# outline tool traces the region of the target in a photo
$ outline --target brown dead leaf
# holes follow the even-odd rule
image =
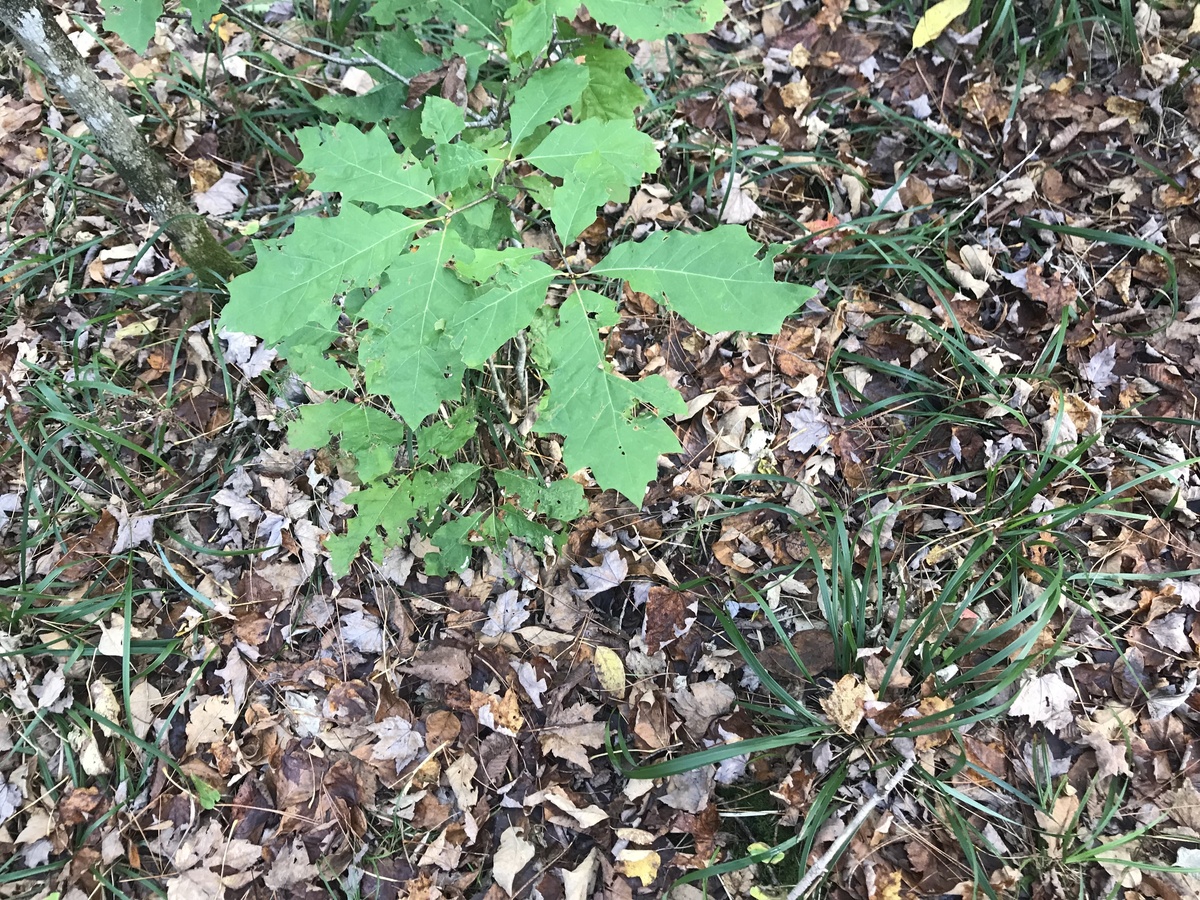
[[[953,706],[953,701],[937,697],[925,697],[919,703],[917,707],[918,716],[923,719],[927,718],[932,721],[922,723],[921,730],[923,731],[935,722],[949,722],[951,717],[938,715]],[[951,736],[951,731],[947,729],[918,735],[915,741],[917,752],[925,752],[945,744]]]
[[[1045,843],[1047,855],[1052,859],[1062,859],[1062,837],[1075,825],[1080,805],[1079,800],[1071,786],[1067,785],[1063,794],[1055,800],[1049,812],[1039,809],[1035,810],[1035,818],[1039,827],[1042,831],[1042,837]]]
[[[649,654],[653,654],[688,633],[695,620],[698,609],[698,599],[695,595],[655,585],[649,589],[643,626],[643,637]]]
[[[1060,322],[1063,309],[1074,309],[1078,296],[1078,290],[1072,280],[1055,271],[1048,280],[1043,276],[1041,265],[1031,264],[1025,269],[1025,292],[1030,298],[1044,307],[1046,311],[1043,329],[1055,327]]]
[[[92,820],[101,809],[104,799],[98,787],[83,787],[81,788],[71,788],[65,791],[56,808],[56,814],[59,822],[64,826],[72,827]]]
[[[419,652],[410,664],[399,667],[400,671],[409,673],[424,681],[440,684],[452,685],[464,683],[471,674],[471,664],[466,652],[459,648],[446,645],[440,645]]]
[[[58,561],[59,565],[65,567],[61,576],[68,581],[80,581],[95,571],[99,564],[99,557],[107,555],[115,543],[118,526],[118,520],[106,509],[101,514],[100,518],[90,531],[69,541],[67,553]]]
[[[544,753],[551,754],[572,762],[590,775],[592,771],[587,748],[598,748],[604,745],[605,726],[603,722],[592,721],[599,707],[588,703],[577,703],[572,706],[549,715],[545,727],[537,736]]]
[[[827,628],[818,627],[797,632],[791,639],[791,644],[807,671],[807,677],[796,664],[786,646],[772,645],[760,654],[760,659],[771,674],[776,677],[800,679],[817,676],[833,668],[836,662],[836,644],[832,635]]]
[[[502,698],[482,692],[471,691],[471,706],[481,725],[510,736],[516,736],[523,726],[525,721],[520,711],[518,699],[515,690],[509,689]]]

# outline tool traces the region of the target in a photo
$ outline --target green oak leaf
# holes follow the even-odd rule
[[[435,145],[425,163],[432,174],[436,189],[442,194],[455,192],[465,188],[482,188],[490,184],[494,172],[500,168],[502,161],[494,159],[470,144],[459,141],[455,143],[440,143]]]
[[[403,112],[409,112],[404,106],[408,96],[408,85],[397,82],[384,82],[364,95],[346,96],[329,94],[314,101],[317,107],[343,120],[379,124]]]
[[[628,199],[629,188],[608,163],[601,151],[596,150],[577,161],[573,170],[564,178],[562,187],[555,190],[551,211],[551,218],[556,227],[556,232],[563,244],[569,244],[597,218],[597,208],[609,200]]]
[[[398,477],[393,485],[375,482],[349,494],[344,502],[355,507],[356,515],[348,521],[346,534],[326,538],[326,546],[330,553],[330,566],[336,577],[344,576],[364,543],[368,544],[376,560],[382,560],[388,547],[398,545],[408,538],[411,521],[420,516],[428,517],[455,493],[465,497],[473,493],[480,470],[480,466],[456,463],[447,471],[420,470],[409,477]]]
[[[359,355],[369,391],[389,397],[398,415],[414,428],[444,401],[458,398],[462,391],[463,362],[459,353],[453,346],[446,327],[470,296],[470,289],[446,266],[460,245],[451,232],[444,229],[420,240],[415,251],[404,255],[387,271],[387,283],[366,301],[358,315],[371,325],[360,341]]]
[[[685,413],[687,407],[680,395],[658,374],[633,382],[613,374],[598,336],[598,327],[616,324],[619,318],[612,301],[592,292],[579,290],[560,307],[558,327],[549,328],[543,335],[540,354],[549,390],[542,402],[535,431],[563,435],[563,460],[569,472],[589,467],[603,489],[613,488],[640,506],[648,483],[656,477],[658,456],[681,451],[680,443],[661,417]],[[652,412],[636,412],[639,404],[653,408]]]
[[[301,342],[297,342],[284,353],[281,349],[280,355],[286,357],[289,366],[296,375],[309,385],[319,391],[349,390],[354,387],[354,379],[352,374],[334,360],[325,355],[325,351],[320,345]]]
[[[357,476],[364,482],[372,481],[392,470],[398,448],[403,444],[407,432],[402,424],[384,412],[367,405],[334,399],[301,407],[297,419],[289,424],[287,435],[289,445],[296,449],[318,449],[326,447],[334,437],[338,438],[340,449],[355,456]]]
[[[462,132],[465,126],[465,110],[454,103],[439,96],[427,96],[424,102],[421,123],[421,131],[424,136],[439,144],[449,143]]]
[[[316,127],[302,129],[297,136],[303,156],[302,167],[316,174],[312,187],[325,193],[340,192],[344,200],[374,203],[379,206],[420,207],[436,202],[438,196],[429,171],[418,162],[410,152],[396,153],[385,131],[378,127],[364,133],[350,124],[340,123],[331,129]]]
[[[588,83],[574,111],[575,122],[595,118],[606,120],[621,119],[633,119],[637,109],[645,104],[647,99],[645,91],[632,80],[627,72],[633,61],[631,56],[622,49],[610,47],[602,38],[594,37],[582,42],[584,65],[588,72]]]
[[[105,15],[103,24],[105,29],[116,34],[135,52],[143,53],[154,35],[156,22],[163,15],[163,5],[161,0],[102,0],[101,8]]]
[[[541,479],[531,478],[510,470],[497,470],[494,474],[497,484],[508,496],[517,500],[522,508],[558,521],[569,522],[587,511],[588,505],[581,485],[570,478],[553,481],[548,486]]]
[[[373,19],[380,25],[389,25],[395,22],[402,13],[407,13],[419,4],[420,0],[375,0],[364,13]]]
[[[499,250],[475,248],[470,258],[458,257],[455,261],[455,271],[462,278],[480,284],[495,276],[503,268],[512,271],[518,270],[543,252],[540,248],[509,247]]]
[[[356,42],[355,49],[369,53],[408,80],[417,75],[437,68],[440,62],[437,56],[428,53],[414,31],[406,25],[397,25],[391,28],[377,32]],[[368,65],[363,66],[369,71],[378,68]],[[381,80],[391,77],[381,73]]]
[[[221,0],[180,0],[180,6],[191,14],[193,29],[200,35],[204,35],[208,29],[213,17],[220,12]]]
[[[438,528],[430,537],[430,541],[439,548],[439,552],[429,553],[423,559],[424,569],[427,574],[436,577],[449,575],[460,571],[468,564],[474,548],[482,543],[489,543],[495,546],[499,545],[498,535],[487,533],[494,517],[483,511],[454,519]]]
[[[555,14],[555,6],[553,0],[519,0],[505,12],[507,47],[510,58],[515,59],[522,57],[536,57],[546,49],[552,39]]]
[[[725,15],[724,0],[627,0],[588,0],[585,5],[592,18],[604,24],[617,27],[631,40],[657,40],[671,34],[705,33],[713,29]],[[576,0],[559,0],[559,14],[572,18],[580,3]]]
[[[595,274],[624,279],[635,289],[663,301],[696,327],[710,333],[729,330],[777,334],[785,317],[796,311],[816,292],[808,286],[776,282],[772,259],[756,259],[756,254],[763,249],[742,226],[724,225],[704,233],[658,232],[639,243],[622,243],[590,271]]]
[[[473,402],[457,408],[445,421],[438,420],[419,428],[417,433],[418,455],[422,462],[428,463],[433,457],[447,459],[463,447],[477,432],[477,409]]]
[[[526,160],[549,175],[562,178],[570,174],[579,160],[599,150],[617,175],[630,187],[637,185],[644,174],[657,170],[661,162],[655,149],[653,139],[641,132],[629,121],[602,121],[594,119],[578,124],[565,124],[557,127],[531,152],[526,155]]]
[[[333,331],[339,316],[339,308],[331,299],[356,285],[372,282],[397,257],[406,252],[416,231],[424,224],[388,209],[372,215],[353,204],[345,204],[336,218],[297,218],[294,232],[282,241],[255,241],[259,261],[253,270],[237,277],[229,284],[230,299],[221,316],[221,326],[228,330],[254,334],[273,344],[309,325]]]
[[[491,285],[481,288],[475,298],[461,307],[448,326],[465,365],[478,369],[507,341],[528,325],[545,300],[547,289],[556,274],[551,267],[537,260],[531,260],[513,270],[505,269],[497,273]]]
[[[519,141],[532,134],[535,128],[560,115],[566,108],[579,100],[589,81],[589,70],[571,60],[562,60],[550,67],[536,71],[514,95],[510,113],[511,142],[515,146]]]
[[[559,125],[525,158],[546,173],[563,179],[563,186],[554,192],[551,214],[561,241],[568,244],[595,219],[597,207],[609,200],[627,200],[630,188],[640,183],[644,175],[657,170],[660,164],[653,140],[647,135],[638,131],[631,121],[606,121],[591,119],[579,124]]]

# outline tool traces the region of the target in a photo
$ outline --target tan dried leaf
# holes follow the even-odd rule
[[[510,897],[514,895],[514,882],[518,874],[535,855],[534,845],[523,837],[515,826],[510,826],[502,833],[499,846],[493,858],[493,876],[496,882]]]
[[[586,748],[598,748],[604,745],[605,726],[603,722],[592,722],[598,707],[585,703],[578,703],[570,707],[549,716],[545,728],[537,735],[544,753],[551,754],[574,763],[590,775],[593,771]]]
[[[1072,723],[1071,705],[1077,698],[1075,690],[1053,671],[1045,675],[1028,678],[1021,687],[1009,711],[1012,716],[1026,716],[1031,724],[1044,723],[1048,729],[1057,734]]]
[[[836,683],[830,695],[821,700],[822,707],[833,722],[846,734],[853,734],[864,718],[864,702],[875,699],[868,685],[853,674],[847,674]]]

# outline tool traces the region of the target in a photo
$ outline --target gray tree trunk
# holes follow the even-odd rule
[[[174,175],[164,160],[149,147],[116,100],[112,97],[39,0],[0,0],[0,20],[12,31],[30,60],[40,68],[54,88],[64,97],[87,124],[104,157],[171,240],[178,253],[204,283],[222,284],[245,269],[214,237],[201,217],[192,210],[178,191]]]

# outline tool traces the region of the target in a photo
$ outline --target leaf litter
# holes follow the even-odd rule
[[[29,868],[58,860],[54,884],[69,897],[97,891],[101,873],[131,892],[156,879],[170,897],[307,896],[322,882],[367,896],[660,896],[675,879],[749,843],[737,817],[724,816],[717,785],[761,784],[781,822],[803,823],[825,779],[840,770],[841,786],[813,836],[809,864],[841,841],[847,849],[827,878],[830,896],[968,895],[981,887],[953,839],[904,782],[851,834],[850,814],[882,788],[872,765],[894,748],[983,808],[1014,812],[997,781],[1046,793],[1024,830],[967,812],[986,844],[988,888],[1012,895],[1021,861],[1041,860],[1025,886],[1036,897],[1137,888],[1142,897],[1183,897],[1200,890],[1186,866],[1200,823],[1195,775],[1197,589],[1184,573],[1199,570],[1195,428],[1200,303],[1194,147],[1200,95],[1182,56],[1191,21],[1139,4],[1140,64],[1071,31],[1072,55],[1021,92],[971,53],[981,38],[948,2],[898,29],[831,1],[732,13],[712,37],[691,39],[678,80],[694,90],[660,126],[667,133],[767,153],[772,164],[735,169],[707,150],[688,162],[715,177],[710,191],[647,185],[609,221],[647,230],[710,219],[750,223],[765,241],[796,240],[793,273],[824,292],[774,338],[701,334],[631,287],[606,344],[622,374],[658,373],[683,390],[689,413],[674,420],[681,445],[639,508],[594,490],[561,558],[531,559],[514,538],[459,574],[429,575],[419,534],[385,562],[334,580],[321,538],[342,530],[349,488],[328,452],[285,449],[276,417],[300,392],[267,399],[273,351],[213,329],[197,302],[159,321],[120,315],[110,328],[87,318],[98,295],[70,298],[59,284],[20,305],[0,344],[2,401],[19,429],[36,417],[31,365],[56,367],[63,386],[83,376],[57,349],[64,329],[79,334],[78,350],[115,363],[146,391],[117,401],[109,427],[142,416],[164,435],[155,445],[170,471],[125,447],[106,458],[70,434],[81,460],[53,530],[42,516],[55,485],[24,475],[7,439],[0,503],[6,583],[17,584],[16,555],[53,586],[11,621],[0,666],[0,845]],[[1032,496],[1023,585],[1036,593],[1040,567],[1064,555],[1111,579],[1062,606],[1019,652],[1050,655],[999,694],[1005,715],[959,728],[943,685],[890,672],[886,634],[861,649],[854,675],[813,634],[829,634],[812,560],[833,567],[835,547],[810,546],[776,507],[809,516],[833,499],[843,507],[881,480],[930,482],[920,503],[870,507],[884,524],[847,548],[858,561],[873,547],[925,594],[959,565],[958,536],[987,518],[987,480],[1013,474],[1033,448],[1079,456]],[[829,727],[826,739],[731,767],[710,765],[658,779],[624,779],[604,754],[609,728],[622,730],[637,751],[669,754],[750,739],[764,730],[743,708],[761,684],[716,628],[712,605],[720,605]],[[978,372],[1012,375],[1005,393],[973,397],[970,417],[933,428],[900,459],[886,449],[916,421],[884,410],[907,387],[962,378],[939,335],[958,329]],[[69,225],[77,242],[95,241],[83,288],[149,279],[175,265],[165,244],[134,262],[145,224],[84,206]],[[154,139],[179,151],[201,210],[224,217],[251,196],[276,198],[249,165],[227,173],[203,164],[221,138],[192,110]],[[0,105],[5,190],[64,154],[40,126],[68,121],[30,80],[26,98]],[[956,228],[932,277],[906,281],[902,268],[846,267],[865,246],[912,233],[931,235],[947,220]],[[1054,523],[1055,511],[1084,499],[1091,478],[1142,519],[1116,518],[1096,509]],[[762,586],[770,608],[786,618],[803,671],[762,625],[750,586]],[[749,896],[774,876],[764,863],[715,883],[729,896]],[[6,201],[17,233],[40,234],[52,209]],[[987,598],[962,612],[961,638],[1003,615]],[[746,64],[706,94],[706,53]],[[705,529],[696,523],[746,501],[764,505]],[[98,649],[94,662],[57,653],[82,636]],[[915,718],[932,724],[907,745],[888,735]],[[161,77],[157,62],[117,50],[144,77]],[[1121,785],[1112,816],[1090,783]],[[232,404],[214,348],[240,381]],[[660,41],[633,47],[647,63],[665,53]],[[69,627],[54,611],[69,604],[85,610]],[[981,642],[980,661],[1015,650]],[[214,491],[188,493],[215,472]],[[201,54],[182,34],[179,53]]]

